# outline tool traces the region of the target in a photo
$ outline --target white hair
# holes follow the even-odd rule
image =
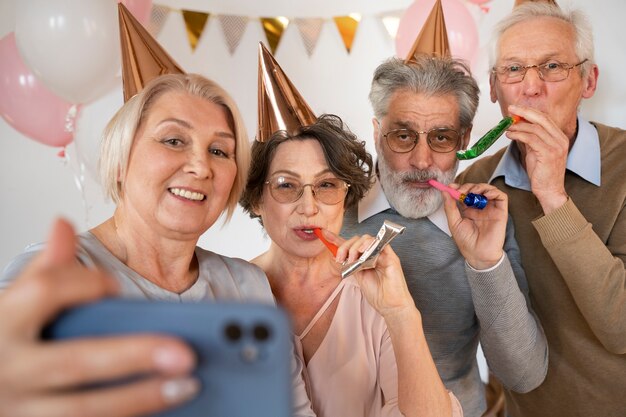
[[[592,27],[586,15],[581,11],[577,9],[564,10],[555,4],[544,2],[528,2],[514,8],[512,12],[497,24],[494,29],[490,58],[490,66],[494,67],[496,63],[500,40],[503,34],[510,28],[516,24],[537,18],[544,17],[549,17],[559,19],[571,26],[574,34],[574,46],[575,52],[579,61],[587,59],[585,63],[581,65],[580,70],[583,77],[587,75],[595,63],[594,54],[594,47]]]

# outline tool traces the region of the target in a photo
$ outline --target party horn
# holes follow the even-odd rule
[[[457,159],[462,160],[467,160],[475,158],[484,153],[488,148],[492,146],[499,137],[513,124],[518,122],[523,119],[519,116],[514,115],[512,116],[508,116],[501,120],[495,127],[490,130],[475,143],[470,149],[457,151],[456,154]]]
[[[318,238],[330,251],[334,256],[336,256],[338,247],[324,238],[322,231],[320,228],[315,228],[314,227],[313,232]]]
[[[483,209],[487,205],[488,199],[483,195],[471,193],[465,194],[461,193],[457,190],[447,186],[433,179],[428,180],[428,182],[431,186],[438,189],[438,190],[446,192],[453,197],[453,198],[469,207],[473,207],[479,209]]]
[[[390,243],[393,239],[404,231],[405,227],[387,220],[385,220],[376,237],[369,246],[356,261],[349,264],[344,264],[342,268],[342,278],[346,278],[352,274],[361,270],[374,268],[378,257],[386,245]]]

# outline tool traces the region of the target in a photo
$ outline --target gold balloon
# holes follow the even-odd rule
[[[448,40],[447,33],[441,0],[437,0],[423,26],[405,60],[405,64],[409,62],[415,57],[420,54],[426,54],[441,57],[450,57],[451,55]]]
[[[302,126],[309,125],[315,122],[317,118],[311,109],[283,71],[275,59],[263,44],[259,42],[258,95],[258,128],[256,140],[264,142],[274,133],[279,130],[286,130],[291,133]]]
[[[164,74],[181,74],[185,72],[168,54],[149,33],[134,17],[123,4],[118,3],[122,64],[122,72],[124,101],[128,101],[134,95],[140,91],[150,80]]]

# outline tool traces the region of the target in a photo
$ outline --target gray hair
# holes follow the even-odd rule
[[[250,161],[250,147],[242,117],[234,101],[224,89],[214,82],[200,75],[194,74],[171,74],[157,77],[147,84],[143,90],[131,98],[120,108],[107,125],[101,137],[99,165],[100,177],[105,194],[117,204],[120,200],[122,191],[122,184],[125,178],[129,161],[131,148],[137,132],[141,124],[147,117],[155,101],[164,94],[171,92],[186,92],[224,107],[228,115],[229,121],[234,134],[236,143],[235,158],[237,166],[237,172],[234,184],[229,196],[225,210],[227,214],[226,218],[230,219],[236,207],[241,193],[244,188]]]
[[[494,35],[493,50],[490,58],[491,62],[491,68],[495,65],[501,37],[508,29],[517,24],[540,17],[549,17],[559,19],[570,25],[574,33],[574,44],[575,52],[579,61],[586,59],[588,60],[580,66],[580,70],[583,77],[587,75],[595,63],[594,56],[594,50],[593,33],[591,25],[587,17],[582,11],[577,9],[565,10],[555,4],[544,2],[527,2],[517,7],[507,16],[496,25],[494,29]]]
[[[376,118],[380,119],[387,115],[390,100],[395,91],[406,90],[418,94],[424,94],[430,96],[452,95],[456,97],[460,112],[460,129],[471,127],[478,106],[479,98],[479,88],[468,67],[463,61],[450,58],[442,58],[425,55],[416,57],[406,64],[401,58],[390,58],[378,66],[374,73],[369,98]]]

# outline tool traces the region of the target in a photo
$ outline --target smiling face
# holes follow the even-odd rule
[[[297,201],[290,203],[279,203],[272,196],[266,184],[259,206],[255,209],[255,213],[261,217],[264,227],[274,244],[290,255],[305,258],[312,258],[327,250],[312,232],[312,228],[322,228],[338,234],[341,228],[344,213],[343,200],[335,204],[325,204],[316,199],[313,195],[311,187],[305,187],[302,195]],[[280,176],[292,183],[307,184],[315,184],[325,179],[336,178],[326,162],[322,148],[316,140],[290,140],[279,145],[269,168],[268,180]]]
[[[570,139],[574,137],[576,129],[577,110],[581,100],[592,96],[595,90],[597,78],[597,68],[595,67],[583,78],[579,67],[571,69],[567,79],[556,82],[543,82],[535,69],[529,69],[521,82],[512,84],[501,83],[495,76],[491,76],[491,100],[499,102],[503,115],[508,115],[508,105],[517,104],[534,108],[547,114]],[[537,65],[552,61],[575,65],[587,57],[577,57],[575,50],[575,33],[572,27],[564,21],[553,17],[540,17],[518,23],[512,26],[503,33],[498,44],[496,67],[515,64],[524,65]]]
[[[217,219],[225,208],[237,171],[234,134],[226,110],[221,106],[199,97],[184,92],[172,92],[164,94],[155,101],[137,131],[132,146],[126,175],[122,182],[122,195],[118,210],[121,215],[134,221],[141,222],[164,236],[183,238],[199,238]]]
[[[404,217],[415,218],[425,217],[438,209],[442,202],[441,193],[427,184],[427,180],[433,178],[445,184],[451,182],[454,178],[458,164],[455,151],[466,147],[470,136],[470,128],[463,134],[456,149],[447,153],[435,153],[428,145],[425,134],[420,134],[415,149],[406,153],[397,153],[390,149],[383,134],[395,129],[410,129],[416,131],[426,131],[438,127],[445,127],[460,131],[459,106],[454,95],[428,96],[404,90],[398,90],[390,98],[387,114],[380,121],[374,120],[374,135],[378,159],[379,178],[387,198],[394,208]]]

